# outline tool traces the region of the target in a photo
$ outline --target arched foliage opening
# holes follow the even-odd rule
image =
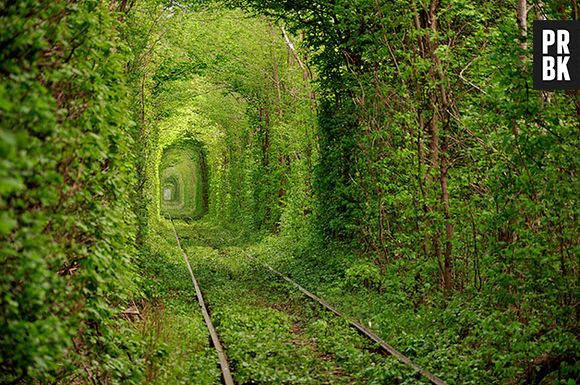
[[[159,167],[159,199],[161,212],[163,216],[175,218],[187,218],[198,219],[208,212],[208,184],[206,158],[203,145],[194,139],[186,139],[172,144],[164,149]]]

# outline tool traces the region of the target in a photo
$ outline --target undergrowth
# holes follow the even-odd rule
[[[322,245],[311,239],[304,243],[282,236],[268,237],[251,248],[252,253],[286,274],[302,285],[325,298],[349,315],[361,321],[414,361],[435,373],[442,373],[442,378],[450,384],[526,384],[530,383],[573,384],[580,373],[577,366],[578,346],[577,332],[569,325],[554,327],[558,314],[547,315],[542,309],[524,316],[513,306],[498,307],[491,303],[494,298],[489,291],[469,291],[449,299],[437,294],[419,290],[413,280],[406,282],[400,272],[407,269],[396,261],[385,266],[382,272],[370,261],[365,264],[344,245]],[[550,375],[544,373],[547,365]]]
[[[141,278],[144,295],[144,302],[141,306],[142,318],[135,325],[142,335],[147,344],[145,384],[219,384],[221,375],[217,362],[217,354],[209,342],[209,336],[196,299],[192,282],[171,229],[167,227],[160,227],[159,233],[153,235],[148,245],[150,252],[142,257],[141,266],[143,274]]]

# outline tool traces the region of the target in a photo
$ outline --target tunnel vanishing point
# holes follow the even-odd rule
[[[183,219],[198,219],[208,212],[208,196],[209,188],[206,156],[203,145],[199,141],[192,139],[185,139],[166,147],[163,151],[159,167],[159,187],[160,211],[162,216]]]

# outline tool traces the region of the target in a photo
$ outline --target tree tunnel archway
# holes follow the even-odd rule
[[[208,200],[209,184],[206,157],[203,145],[199,141],[192,139],[183,139],[168,146],[163,150],[159,168],[159,189],[158,193],[161,215],[176,218],[187,218],[198,219],[208,212]]]
[[[174,205],[180,202],[181,194],[180,187],[181,185],[176,175],[170,175],[164,182],[161,187],[162,193],[162,199],[165,205]]]

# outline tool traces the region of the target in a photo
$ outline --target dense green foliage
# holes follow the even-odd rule
[[[367,260],[380,268],[360,262],[345,272],[346,280],[359,277],[361,284],[373,288],[383,275],[398,283],[399,289],[418,308],[442,304],[439,293],[454,301],[467,301],[477,307],[483,306],[520,333],[528,333],[534,324],[538,330],[522,339],[526,345],[542,339],[550,340],[533,354],[524,346],[528,360],[536,359],[537,368],[521,373],[513,368],[499,376],[522,376],[523,381],[538,382],[554,367],[576,361],[576,348],[562,341],[572,338],[577,328],[578,225],[577,180],[580,95],[578,91],[548,93],[531,90],[531,56],[526,27],[537,17],[566,19],[578,17],[574,6],[557,1],[525,4],[523,11],[511,3],[450,1],[405,1],[383,2],[362,0],[358,1],[315,2],[251,1],[241,3],[252,9],[284,20],[304,32],[320,77],[321,92],[319,113],[320,157],[316,172],[317,222],[327,238],[348,241]],[[467,305],[458,308],[469,314]]]
[[[195,43],[178,40],[195,72],[244,102],[237,110],[252,118],[232,126],[215,98],[198,110],[224,130],[223,155],[212,167],[210,210],[216,219],[243,227],[270,230],[288,236],[284,247],[295,250],[296,270],[308,261],[316,271],[304,278],[318,283],[325,270],[330,277],[342,277],[341,296],[350,290],[377,291],[381,306],[397,303],[409,312],[409,322],[420,316],[441,328],[476,328],[467,340],[492,333],[498,341],[518,340],[515,345],[498,345],[487,337],[482,343],[480,358],[466,359],[469,342],[448,365],[480,366],[488,374],[470,379],[457,373],[456,381],[539,381],[556,366],[568,367],[576,359],[574,346],[576,322],[577,230],[576,219],[578,107],[578,92],[548,94],[530,90],[531,61],[526,32],[515,6],[500,3],[432,2],[430,8],[419,2],[358,2],[237,2],[241,6],[285,21],[297,35],[301,34],[318,74],[317,146],[311,145],[310,116],[301,134],[293,117],[284,111],[298,101],[312,107],[312,90],[292,100],[293,93],[270,66],[282,55],[270,54],[262,65],[249,66],[247,50],[261,33],[248,37],[239,27],[215,18],[204,24]],[[547,2],[525,15],[527,24],[538,14],[567,19],[574,9]],[[348,245],[332,253],[316,251],[317,244],[335,240]],[[307,52],[286,49],[286,55],[301,68]],[[159,69],[183,76],[184,63],[165,64]],[[455,316],[447,321],[432,308],[455,308]],[[446,333],[440,347],[433,346],[425,355],[440,354],[450,339]],[[511,326],[510,332],[499,330],[493,319]],[[342,259],[335,255],[349,249],[356,254]],[[283,132],[289,140],[276,145],[275,138]],[[311,71],[304,65],[303,79],[312,79]],[[493,361],[502,354],[506,357],[502,365]],[[568,369],[562,369],[561,378],[572,376]],[[433,339],[437,329],[421,338]],[[155,76],[168,82],[170,76]]]
[[[198,10],[195,14],[174,12],[152,1],[128,22],[132,36],[142,30],[142,18],[164,20],[150,28],[143,44],[136,48],[148,53],[148,62],[140,67],[140,95],[135,98],[143,101],[143,127],[148,164],[144,169],[146,192],[146,216],[154,229],[159,218],[158,202],[162,183],[158,174],[164,151],[176,143],[193,138],[198,141],[204,151],[209,185],[208,197],[210,214],[218,220],[248,229],[275,231],[280,225],[291,227],[291,221],[300,222],[311,196],[310,178],[316,155],[314,95],[309,84],[311,74],[300,58],[290,53],[279,27],[264,19],[245,19],[243,12],[214,9]]]
[[[292,1],[275,0],[179,1],[170,0],[0,1],[0,263],[0,383],[217,383],[219,375],[167,215],[186,220],[177,227],[205,287],[238,382],[291,383],[416,383],[420,381],[393,360],[379,357],[344,325],[308,305],[246,258],[249,254],[269,262],[367,324],[417,362],[453,384],[575,384],[578,338],[578,136],[580,132],[580,91],[544,92],[531,90],[531,23],[534,18],[578,19],[576,4],[555,0],[541,2],[377,0]],[[136,319],[121,313],[129,307],[141,311]]]
[[[571,279],[577,268],[575,231],[577,179],[573,176],[577,166],[578,92],[563,92],[548,96],[530,89],[531,51],[516,42],[522,39],[514,7],[502,3],[431,2],[429,7],[414,1],[380,2],[363,0],[338,2],[326,5],[313,2],[249,2],[256,10],[284,18],[306,32],[306,43],[313,49],[323,91],[319,118],[321,155],[317,173],[320,221],[329,236],[356,240],[364,249],[379,256],[383,265],[401,257],[424,266],[435,262],[441,286],[448,290],[480,287],[489,277],[485,268],[493,266],[505,279],[532,278],[538,271],[549,274],[555,285],[544,286],[557,290],[562,304],[570,305]],[[546,2],[538,12],[565,19],[574,13],[572,8]],[[537,285],[536,280],[523,279],[531,285]],[[527,19],[536,17],[531,11]]]
[[[130,192],[133,175],[133,157],[131,135],[132,123],[128,118],[127,90],[124,83],[124,65],[128,54],[116,31],[120,14],[101,1],[86,1],[78,4],[64,1],[46,2],[29,0],[0,2],[1,29],[0,36],[0,124],[1,145],[0,190],[0,256],[2,271],[0,278],[0,383],[36,380],[46,384],[71,376],[93,382],[98,379],[112,383],[130,383],[140,368],[137,352],[139,341],[116,315],[115,309],[125,303],[131,290],[134,222]]]

